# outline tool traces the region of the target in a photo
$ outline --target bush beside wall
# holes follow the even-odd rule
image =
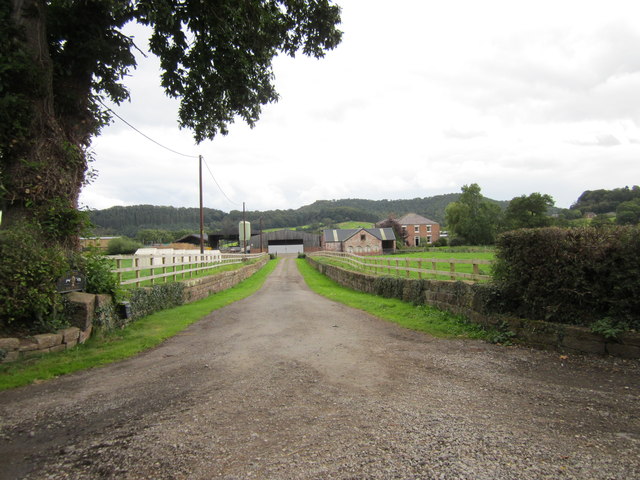
[[[559,323],[587,326],[606,318],[611,327],[622,326],[621,330],[630,329],[640,330],[640,238],[640,229],[636,227],[617,227],[603,228],[586,227],[573,229],[547,228],[507,232],[498,237],[494,278],[498,294],[493,301],[493,306],[500,311],[509,312],[520,316]]]

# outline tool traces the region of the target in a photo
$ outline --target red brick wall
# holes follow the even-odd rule
[[[406,225],[406,230],[408,234],[406,241],[407,246],[415,246],[415,238],[416,236],[420,237],[420,242],[424,242],[424,238],[425,239],[431,236],[431,243],[436,242],[440,237],[440,224],[434,224],[430,225]],[[418,227],[418,232],[415,232],[415,227]],[[431,227],[431,231],[429,232],[427,227]]]

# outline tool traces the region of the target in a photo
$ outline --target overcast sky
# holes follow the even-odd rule
[[[254,130],[239,120],[231,127],[229,135],[196,145],[190,132],[177,128],[177,102],[166,98],[159,86],[159,70],[155,58],[139,58],[139,67],[127,81],[133,100],[115,111],[150,137],[175,150],[203,156],[230,201],[224,197],[205,168],[205,206],[226,211],[234,209],[263,210],[296,208],[314,201],[345,198],[404,199],[456,192],[465,184],[478,183],[486,197],[503,200],[534,192],[551,194],[559,207],[568,207],[585,190],[640,184],[640,2],[636,0],[539,0],[533,1],[337,0],[342,9],[343,43],[322,60],[282,57],[273,63],[280,102],[266,106]],[[117,119],[92,143],[98,177],[81,195],[81,204],[98,209],[119,205],[151,204],[196,207],[198,203],[198,159],[183,158],[156,146]],[[139,47],[147,47],[144,30],[132,29]]]

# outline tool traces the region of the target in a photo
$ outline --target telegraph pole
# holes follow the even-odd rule
[[[246,255],[246,226],[245,207],[245,202],[243,202],[243,251],[243,255]]]
[[[199,155],[199,203],[200,225],[200,253],[204,255],[204,226],[203,203],[203,191],[202,168],[202,162],[203,158],[202,155]]]

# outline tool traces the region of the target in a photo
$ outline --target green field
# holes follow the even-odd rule
[[[473,267],[471,260],[486,260],[493,261],[495,257],[495,252],[486,250],[484,251],[469,252],[445,251],[430,251],[406,253],[401,252],[395,255],[373,256],[363,256],[362,260],[376,265],[364,268],[351,265],[337,259],[331,259],[320,257],[315,258],[321,262],[367,273],[381,275],[402,276],[406,278],[448,280],[452,280],[451,275],[445,274],[428,274],[416,272],[398,272],[391,267],[406,268],[434,269],[432,259],[440,260],[435,262],[435,269],[449,273],[451,266],[449,259],[462,260],[469,260],[471,263],[455,263],[455,271],[461,273],[474,274]],[[479,275],[492,275],[491,265],[479,265]],[[488,281],[484,279],[479,281]]]

